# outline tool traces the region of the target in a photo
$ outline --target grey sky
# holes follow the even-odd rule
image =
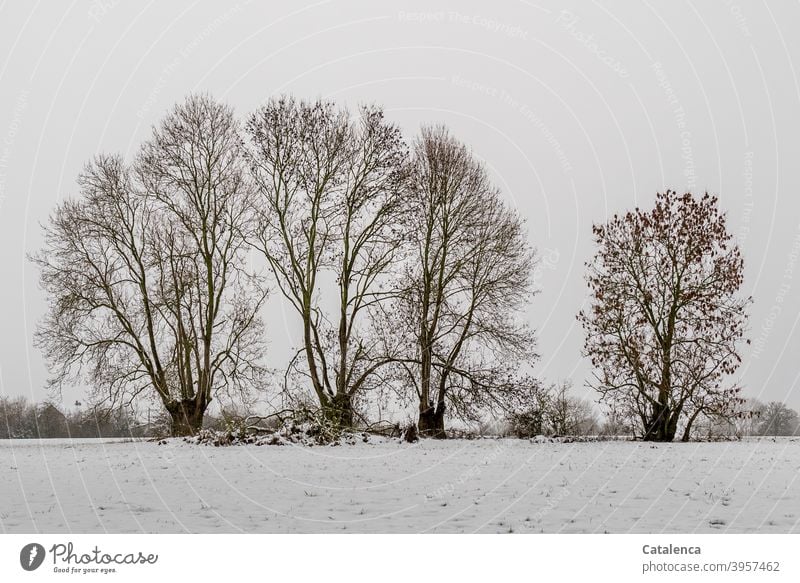
[[[0,260],[4,282],[0,289],[0,393],[44,398],[45,367],[30,338],[45,306],[34,269],[24,256],[41,245],[39,226],[59,199],[76,192],[75,178],[85,162],[98,151],[133,153],[166,109],[192,91],[205,90],[231,103],[242,116],[276,93],[291,92],[300,97],[332,96],[349,105],[375,100],[412,137],[421,123],[445,122],[486,161],[500,187],[528,220],[531,240],[544,259],[538,278],[542,290],[530,310],[531,321],[539,331],[540,373],[552,380],[572,378],[579,392],[589,369],[581,355],[582,333],[574,318],[587,296],[582,265],[591,255],[591,225],[620,210],[651,203],[655,192],[666,188],[718,193],[729,217],[730,229],[739,235],[746,262],[745,292],[755,296],[751,319],[752,346],[745,352],[742,376],[748,396],[780,400],[800,409],[800,263],[800,174],[797,167],[800,150],[800,40],[793,29],[800,20],[798,3],[734,2],[407,2],[385,3],[352,1],[240,3],[180,2],[30,2],[19,0],[0,4]],[[267,315],[274,367],[284,365],[294,335],[288,313],[274,300]]]

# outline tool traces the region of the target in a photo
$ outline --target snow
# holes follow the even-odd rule
[[[371,438],[369,442],[338,446],[204,446],[173,439],[163,444],[114,440],[0,440],[0,529],[8,533],[181,532],[462,532],[571,533],[800,532],[800,440],[789,438],[716,443],[660,444],[625,442],[556,443],[506,439],[424,441],[414,444]]]

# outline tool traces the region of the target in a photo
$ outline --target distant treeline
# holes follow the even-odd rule
[[[116,408],[83,406],[76,402],[76,409],[67,411],[50,401],[35,403],[21,396],[11,397],[0,397],[0,439],[129,437],[136,438],[161,437],[169,434],[171,420],[168,413],[157,408],[137,414],[129,408]],[[611,416],[598,417],[589,402],[568,395],[568,384],[562,384],[542,393],[538,406],[494,422],[481,423],[474,431],[479,434],[527,438],[537,435],[606,436],[633,436],[631,428]],[[748,436],[800,436],[800,417],[796,411],[779,402],[764,403],[751,398],[746,404],[744,413],[734,420],[721,419],[709,420],[697,425],[692,436],[697,439],[736,438]],[[251,413],[236,407],[205,415],[203,428],[224,431],[240,427]]]
[[[35,403],[29,401],[24,397],[0,397],[0,439],[27,438],[64,438],[135,437],[144,436],[148,425],[122,409],[82,408],[65,412],[51,402]]]
[[[129,408],[114,408],[98,406],[85,406],[76,401],[76,409],[68,410],[50,401],[32,402],[23,396],[12,397],[4,396],[0,398],[0,439],[57,438],[161,437],[169,434],[170,417],[168,413],[158,408],[137,413]],[[247,414],[236,411],[224,410],[218,414],[208,414],[204,420],[204,427],[209,429],[224,430]]]

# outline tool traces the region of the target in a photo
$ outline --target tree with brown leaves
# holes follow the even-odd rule
[[[577,316],[586,333],[584,351],[596,369],[590,383],[615,414],[637,420],[643,440],[672,441],[681,423],[684,429],[683,438],[687,440],[697,416],[733,417],[741,407],[740,386],[726,382],[740,364],[739,348],[743,342],[747,318],[746,309],[751,300],[738,294],[743,281],[743,259],[734,239],[727,231],[725,215],[719,210],[717,197],[706,194],[701,197],[669,191],[657,195],[653,210],[636,209],[593,228],[597,250],[593,260],[587,264],[591,306]]]

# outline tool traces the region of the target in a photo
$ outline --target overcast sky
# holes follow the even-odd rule
[[[0,393],[43,399],[46,370],[31,338],[46,304],[26,255],[41,246],[40,226],[59,199],[76,193],[75,179],[83,164],[97,152],[121,152],[130,158],[168,108],[192,91],[207,91],[233,105],[242,117],[273,95],[289,92],[301,97],[332,97],[349,106],[378,101],[412,138],[422,123],[444,122],[485,161],[497,184],[527,220],[531,239],[542,259],[537,296],[528,314],[539,335],[539,373],[550,380],[572,379],[579,393],[590,368],[581,356],[582,332],[574,317],[587,299],[582,267],[592,254],[591,225],[620,210],[652,203],[655,193],[666,188],[717,193],[743,249],[746,266],[744,293],[754,295],[750,324],[753,345],[745,351],[741,376],[747,395],[800,407],[800,187],[800,40],[796,32],[800,11],[798,3],[734,2],[430,2],[259,2],[35,2],[20,0],[0,3],[0,263]],[[273,366],[283,366],[297,336],[281,304],[275,301],[267,314]]]

